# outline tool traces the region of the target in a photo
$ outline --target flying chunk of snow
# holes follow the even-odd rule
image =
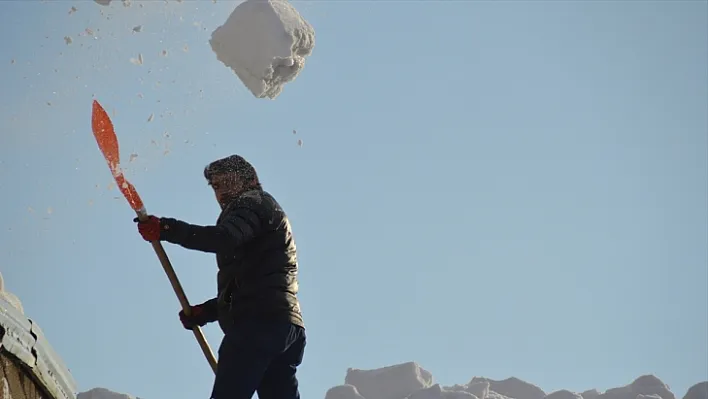
[[[147,120],[147,122],[151,122],[154,118],[154,113],[151,113]]]
[[[73,40],[70,36],[65,36],[64,39],[66,44],[68,45],[72,44]]]
[[[104,6],[109,6],[111,1],[112,0],[93,0],[98,4]]]
[[[129,158],[129,162],[133,162],[138,156],[139,155],[135,153],[131,153]]]
[[[140,25],[138,25],[132,28],[133,33],[140,33],[142,30],[142,26]]]
[[[304,66],[306,56],[311,55],[315,42],[315,32],[309,23],[305,21],[291,4],[283,0],[247,0],[237,6],[224,24],[216,29],[212,34],[210,44],[218,60],[230,67],[256,98],[266,98],[275,99],[282,91],[285,84],[295,79]]]
[[[70,15],[77,11],[77,8],[74,6],[72,6],[68,13]]]
[[[130,61],[132,63],[135,65],[142,65],[143,63],[143,58],[142,54],[138,54],[138,57],[136,58],[131,58]]]
[[[303,143],[303,142],[300,138],[297,143],[298,145],[298,146],[302,147]]]
[[[162,50],[161,55],[166,57],[168,55],[168,51],[166,50]]]

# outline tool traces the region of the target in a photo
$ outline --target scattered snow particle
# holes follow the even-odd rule
[[[33,208],[32,207],[28,207],[28,210],[30,213],[34,213],[35,212]]]
[[[137,96],[140,98],[144,98],[143,94],[142,93],[138,93]]]
[[[132,1],[130,0],[122,0],[122,3],[124,7],[130,7],[132,5]]]
[[[94,31],[90,28],[86,28],[85,31],[88,36],[94,36]]]
[[[88,203],[89,206],[92,206],[94,202],[92,201],[94,200],[89,200]]]
[[[133,33],[140,33],[142,30],[142,26],[140,25],[138,25],[132,28]]]
[[[107,188],[109,191],[113,189],[115,186],[116,185],[112,182],[108,184]]]
[[[93,0],[98,4],[104,6],[109,6],[111,1],[112,0]]]
[[[295,135],[297,133],[295,129],[293,129],[292,133]]]
[[[131,58],[130,61],[132,63],[135,65],[143,65],[143,58],[142,54],[138,54],[138,57],[136,58]]]
[[[298,146],[302,147],[303,143],[303,142],[300,138],[297,143],[298,145]]]
[[[73,39],[71,37],[67,36],[65,36],[64,39],[66,44],[69,45],[73,43]]]
[[[13,64],[15,64],[15,60],[13,58],[10,63]]]
[[[161,55],[166,57],[168,55],[168,51],[166,50],[162,50]]]
[[[154,113],[151,113],[147,120],[147,122],[151,122],[154,118]]]
[[[48,207],[47,210],[47,214],[51,214],[53,213],[53,209],[52,207]]]
[[[188,52],[189,50],[189,46],[185,44],[183,48],[184,53],[185,52]]]
[[[132,153],[129,158],[129,162],[133,162],[138,156],[138,154],[136,153]]]
[[[48,101],[46,104],[49,106],[52,106],[52,103]]]
[[[72,6],[68,13],[70,15],[77,11],[77,8],[74,6]]]

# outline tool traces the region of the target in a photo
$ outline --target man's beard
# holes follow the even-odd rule
[[[219,199],[219,201],[218,201],[222,211],[225,209],[238,198],[241,193],[242,192],[236,192],[232,193],[229,193],[224,195],[224,197]]]

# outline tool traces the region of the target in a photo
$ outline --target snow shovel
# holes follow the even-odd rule
[[[94,136],[103,155],[121,192],[137,215],[139,220],[144,221],[148,216],[145,207],[136,189],[124,176],[120,166],[119,146],[112,122],[104,108],[94,99],[92,110],[92,129]],[[153,241],[151,244],[180,302],[185,314],[189,315],[191,307],[184,291],[164,249],[159,241]],[[196,325],[192,330],[206,358],[216,373],[217,361],[200,327]]]

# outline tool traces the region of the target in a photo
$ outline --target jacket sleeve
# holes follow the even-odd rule
[[[261,232],[264,226],[257,213],[249,207],[237,207],[223,217],[217,225],[211,226],[202,226],[190,224],[173,218],[161,218],[161,240],[176,244],[188,249],[211,253],[215,253],[241,246],[251,240]]]
[[[210,322],[217,321],[218,317],[217,298],[213,298],[199,305],[203,309],[204,313],[204,317],[205,321]]]

